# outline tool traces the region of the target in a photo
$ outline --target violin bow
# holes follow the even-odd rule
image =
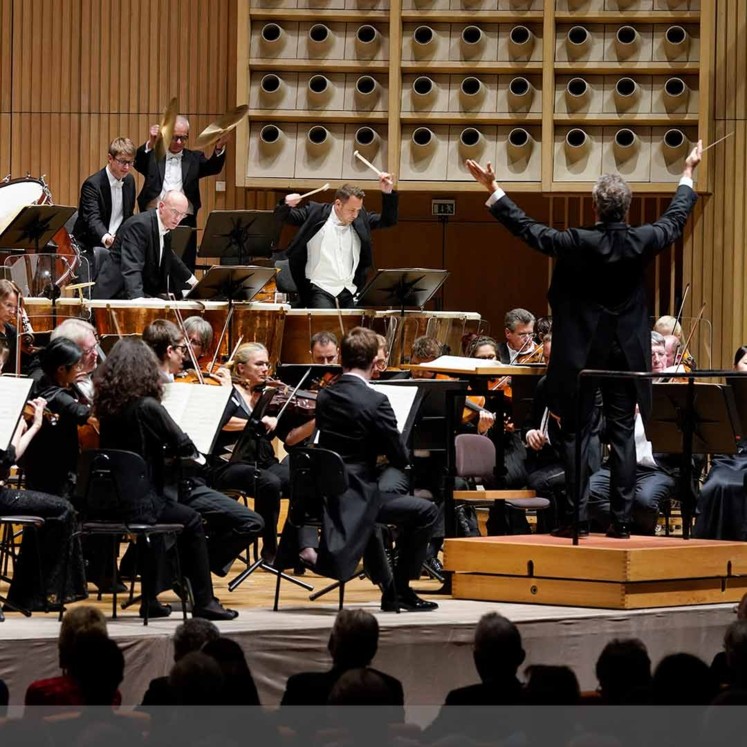
[[[308,368],[307,370],[301,378],[299,382],[289,395],[285,403],[278,413],[276,417],[279,422],[281,417],[292,400],[307,378],[310,374],[312,369]]]
[[[207,369],[209,373],[212,373],[216,363],[222,345],[228,329],[228,326],[231,320],[234,310],[234,306],[231,305],[224,324],[212,359],[209,364]],[[238,346],[237,346],[232,354],[233,355]]]
[[[172,308],[179,328],[183,336],[189,356],[191,362],[193,366],[200,384],[204,386],[204,377],[199,367],[199,364],[190,344],[188,336],[180,310],[175,304]],[[176,305],[176,300],[171,293],[169,295]]]
[[[677,316],[675,318],[675,324],[673,325],[672,334],[674,335],[678,325],[680,325],[681,320],[684,309],[685,304],[690,288],[690,283],[687,284],[683,293],[683,297],[679,308]]]
[[[694,322],[686,341],[685,342],[678,352],[675,358],[674,365],[678,366],[681,362],[697,327],[702,318],[707,303],[704,301]]]

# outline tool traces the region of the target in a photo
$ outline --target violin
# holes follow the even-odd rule
[[[174,377],[174,383],[195,384],[200,384],[214,386],[223,386],[222,381],[218,376],[207,370],[200,370],[201,377],[195,369],[189,368],[181,372]]]
[[[33,402],[29,401],[24,406],[22,416],[27,423],[32,423],[35,417],[36,408]],[[43,417],[46,422],[53,426],[57,424],[59,420],[59,415],[45,407],[43,410]]]
[[[278,390],[271,401],[266,411],[266,415],[279,416],[288,409],[297,415],[311,418],[315,417],[317,391],[294,389],[278,380],[267,378],[265,386],[274,387]]]

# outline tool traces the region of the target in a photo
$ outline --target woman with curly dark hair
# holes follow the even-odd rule
[[[162,385],[156,357],[149,347],[139,339],[125,338],[117,343],[96,374],[94,408],[100,423],[101,448],[135,452],[143,457],[148,466],[152,490],[144,505],[153,507],[152,521],[181,524],[185,527],[178,539],[178,549],[186,575],[191,579],[195,601],[193,616],[216,620],[234,619],[238,613],[223,607],[213,595],[205,535],[200,515],[191,508],[177,502],[177,492],[174,486],[168,484],[165,466],[165,450],[174,457],[188,457],[197,454],[193,443],[172,419],[161,403]],[[169,605],[160,605],[153,592],[143,604],[148,604],[149,617],[166,616],[171,612]],[[148,572],[155,574],[155,568],[150,568]],[[154,589],[155,585],[151,582],[147,587]],[[141,606],[141,616],[146,610]]]

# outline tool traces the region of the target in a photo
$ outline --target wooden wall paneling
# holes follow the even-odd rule
[[[12,102],[13,72],[12,68],[13,62],[13,0],[0,0],[0,113],[6,113],[11,111]]]
[[[10,173],[12,160],[11,156],[12,126],[12,115],[8,113],[0,113],[0,180]]]

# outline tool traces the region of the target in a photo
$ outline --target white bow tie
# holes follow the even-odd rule
[[[182,157],[183,154],[181,152],[177,154],[169,154],[167,160],[172,160],[181,161]]]
[[[123,186],[123,182],[121,181],[115,181],[114,183],[110,185],[112,189],[117,189],[121,190]]]

